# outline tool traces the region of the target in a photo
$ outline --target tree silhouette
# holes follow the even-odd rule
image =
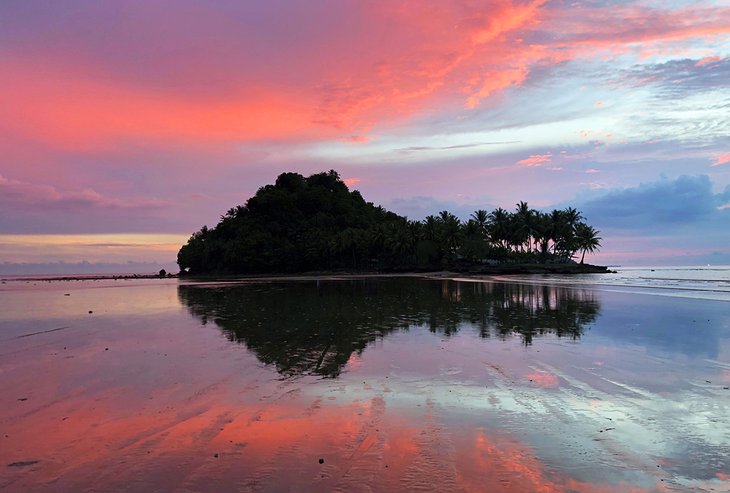
[[[592,227],[584,223],[579,223],[576,227],[576,240],[577,248],[582,251],[582,254],[580,264],[584,263],[585,252],[589,252],[592,253],[598,250],[601,245],[601,239],[598,235],[598,232]]]
[[[465,223],[447,210],[426,217],[424,221],[412,221],[365,201],[358,191],[350,191],[334,170],[305,177],[296,173],[282,173],[274,184],[262,187],[246,203],[229,209],[214,228],[203,227],[192,235],[178,253],[178,263],[182,272],[192,274],[225,274],[280,273],[330,270],[399,270],[452,268],[458,265],[494,264],[567,263],[581,250],[581,264],[587,252],[595,252],[600,246],[599,232],[583,222],[582,214],[574,208],[542,212],[531,209],[525,201],[518,202],[514,213],[498,207],[492,211],[476,210]]]

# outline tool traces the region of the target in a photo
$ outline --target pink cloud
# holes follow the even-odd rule
[[[699,67],[719,61],[722,59],[720,56],[709,56],[701,59],[695,63],[695,67]]]
[[[571,53],[571,57],[596,56],[595,50],[604,50],[608,56],[632,53],[650,55],[671,53],[685,53],[686,47],[675,44],[691,39],[710,39],[730,33],[730,8],[719,6],[711,6],[698,8],[694,6],[672,9],[663,9],[640,5],[629,5],[621,6],[609,5],[598,7],[580,5],[567,9],[551,9],[546,20],[558,32],[565,33],[555,42],[554,47],[560,45]]]
[[[9,208],[27,210],[46,210],[50,208],[54,210],[76,210],[101,209],[110,210],[115,209],[120,210],[151,210],[164,208],[171,204],[166,201],[155,199],[120,199],[107,197],[91,189],[85,189],[80,191],[64,192],[58,191],[54,186],[34,184],[6,178],[0,174],[0,206]]]
[[[519,161],[516,164],[520,166],[533,167],[537,167],[541,166],[546,163],[551,162],[552,158],[552,154],[549,152],[545,154],[540,154],[530,155],[529,157]]]
[[[596,101],[594,104],[594,105],[596,108],[600,108],[604,106],[606,104],[602,101]]]
[[[229,17],[213,8],[180,6],[173,16],[163,5],[141,4],[129,8],[123,32],[104,31],[104,26],[88,25],[85,29],[58,31],[53,45],[40,36],[31,49],[14,59],[10,48],[0,59],[0,106],[5,111],[4,123],[22,135],[66,149],[81,150],[110,147],[136,139],[183,141],[246,142],[254,140],[283,140],[287,141],[345,139],[361,143],[374,128],[402,122],[426,111],[461,107],[474,108],[506,89],[524,85],[535,67],[542,68],[578,58],[595,58],[595,49],[604,49],[604,56],[655,49],[658,45],[729,34],[730,9],[720,7],[661,9],[639,6],[589,6],[553,7],[545,0],[501,0],[458,2],[427,2],[404,0],[366,2],[357,7],[299,8],[297,26],[270,43],[264,26],[252,25],[252,17],[233,8]],[[114,44],[122,34],[126,50]],[[542,36],[546,33],[560,33],[557,38]],[[88,47],[98,42],[98,52]],[[131,52],[140,55],[129,62]]]
[[[730,163],[730,152],[729,152],[718,155],[717,157],[716,157],[712,165],[713,167],[723,165],[729,163]]]
[[[345,184],[349,187],[351,187],[363,181],[359,178],[347,178],[343,180]]]

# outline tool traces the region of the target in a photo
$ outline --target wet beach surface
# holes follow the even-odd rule
[[[730,491],[730,302],[710,299],[678,297],[579,286],[409,278],[197,283],[163,279],[106,281],[10,282],[0,286],[0,491],[491,491],[524,492]]]

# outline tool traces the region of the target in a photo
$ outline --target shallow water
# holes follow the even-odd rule
[[[0,491],[487,491],[528,492],[730,491],[730,304],[695,291],[693,296],[658,296],[647,286],[626,293],[614,286],[553,278],[536,285],[523,277],[516,282],[458,281],[446,279],[371,279],[274,282],[179,283],[175,280],[12,282],[0,285]]]
[[[589,274],[569,276],[559,275],[537,275],[501,276],[500,279],[511,282],[522,282],[552,285],[565,285],[595,287],[622,292],[650,293],[654,295],[730,301],[730,266],[719,265],[713,266],[667,266],[645,267],[618,267],[610,274]]]

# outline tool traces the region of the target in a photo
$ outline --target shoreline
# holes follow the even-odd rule
[[[615,273],[607,267],[588,264],[506,264],[502,265],[472,265],[436,271],[368,271],[357,272],[349,271],[324,271],[292,273],[258,274],[219,274],[192,275],[168,274],[162,276],[158,274],[100,275],[78,275],[19,277],[0,278],[1,282],[14,281],[39,282],[118,280],[126,280],[175,279],[197,281],[222,280],[249,280],[290,279],[314,279],[332,277],[417,277],[446,276],[455,274],[480,275],[522,275],[561,274],[565,275]]]

